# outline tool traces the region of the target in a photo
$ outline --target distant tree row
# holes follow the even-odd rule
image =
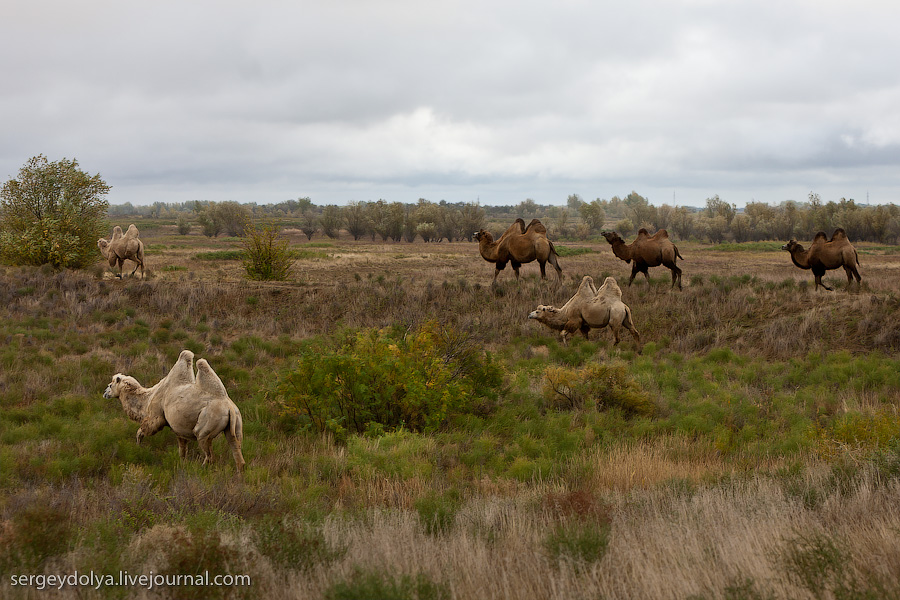
[[[357,239],[411,241],[420,238],[426,242],[471,240],[473,233],[482,227],[499,233],[517,218],[541,218],[554,239],[583,240],[597,237],[603,229],[614,229],[624,236],[633,235],[642,227],[652,231],[665,228],[676,238],[710,242],[809,239],[819,230],[831,234],[836,227],[844,228],[852,240],[900,244],[900,208],[896,205],[859,205],[853,199],[822,202],[818,194],[810,193],[807,202],[786,201],[778,205],[752,201],[741,209],[717,196],[706,199],[704,207],[654,205],[635,191],[622,198],[584,200],[577,194],[569,195],[565,205],[541,205],[529,198],[516,205],[483,206],[479,203],[432,202],[421,198],[414,204],[384,201],[354,201],[342,206],[334,205],[316,206],[309,197],[265,205],[218,202],[155,203],[149,206],[115,205],[109,208],[109,217],[140,216],[152,218],[176,218],[180,233],[188,233],[195,224],[210,238],[223,233],[230,236],[242,236],[250,220],[269,219],[299,227],[308,238],[318,233],[334,239],[343,233]]]

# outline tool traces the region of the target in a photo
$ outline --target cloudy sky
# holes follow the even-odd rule
[[[111,204],[207,200],[270,203],[309,195],[316,204],[384,199],[409,203],[419,199],[515,204],[529,197],[542,204],[561,204],[574,192],[589,200],[639,192],[656,204],[701,205],[715,193],[729,202],[804,200],[812,190],[826,201],[843,197],[875,203],[900,202],[900,2],[861,0],[683,0],[659,1],[400,0],[234,1],[6,0],[0,10],[0,124],[0,178],[13,178],[30,157],[76,158],[86,172],[99,173],[112,187]]]

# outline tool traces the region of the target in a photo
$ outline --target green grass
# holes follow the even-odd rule
[[[233,260],[235,261],[244,259],[246,254],[243,250],[221,250],[219,251],[199,252],[193,257],[199,260],[209,261],[222,260],[228,261]]]
[[[559,257],[568,257],[577,256],[585,254],[595,253],[596,251],[590,248],[582,247],[575,247],[559,245],[554,245]]]
[[[766,252],[781,251],[784,242],[776,241],[761,241],[757,242],[727,243],[714,244],[708,247],[712,250],[730,252]]]

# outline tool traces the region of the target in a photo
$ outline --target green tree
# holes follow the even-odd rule
[[[98,174],[91,175],[81,170],[76,159],[51,162],[41,154],[32,158],[21,168],[17,177],[6,182],[0,192],[0,256],[11,263],[33,265],[51,264],[56,267],[81,268],[97,262],[97,240],[107,232],[106,215],[109,204],[105,197],[111,188]]]
[[[589,203],[582,203],[579,210],[582,222],[588,227],[590,233],[599,233],[602,229],[606,218],[606,214],[602,206],[602,202],[599,198]]]
[[[318,228],[318,217],[312,208],[308,208],[303,211],[300,221],[301,225],[300,229],[306,236],[309,241],[312,237],[316,232]]]
[[[246,229],[246,236],[243,242],[246,257],[243,263],[247,278],[254,280],[271,281],[284,281],[289,280],[294,259],[290,250],[288,240],[280,236],[280,230],[274,223],[259,227],[248,225]]]
[[[344,219],[347,226],[347,231],[353,236],[354,240],[359,240],[367,232],[369,220],[365,204],[357,201],[351,201],[344,207],[343,212]]]
[[[334,239],[338,237],[343,221],[343,219],[340,206],[335,205],[327,205],[324,208],[319,222],[323,233],[329,238]]]

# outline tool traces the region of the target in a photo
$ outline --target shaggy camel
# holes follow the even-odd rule
[[[520,275],[519,269],[522,264],[538,260],[542,279],[546,279],[545,265],[548,261],[557,271],[557,283],[560,279],[562,270],[558,263],[558,257],[553,243],[548,240],[546,227],[537,219],[533,219],[530,224],[526,227],[523,219],[518,218],[496,242],[490,233],[482,229],[475,233],[474,238],[478,241],[480,254],[488,262],[495,263],[494,282],[507,263],[511,264],[518,280]]]
[[[241,472],[245,463],[241,450],[242,440],[242,417],[238,408],[228,395],[222,382],[205,359],[198,360],[196,378],[193,369],[194,354],[188,350],[184,350],[167,376],[151,388],[143,388],[135,378],[121,374],[115,375],[103,394],[104,398],[118,398],[128,417],[141,423],[137,436],[138,444],[146,436],[155,434],[167,425],[176,433],[180,457],[185,458],[189,439],[196,439],[205,456],[204,465],[212,461],[212,440],[223,432],[232,451],[238,472]]]
[[[102,238],[98,240],[98,247],[104,257],[108,260],[111,269],[118,264],[119,272],[117,276],[121,279],[124,262],[129,260],[135,263],[135,267],[131,274],[133,276],[139,267],[141,271],[141,278],[144,279],[144,246],[139,237],[139,232],[135,225],[131,224],[124,235],[120,226],[115,226],[110,241]]]
[[[677,284],[678,288],[682,289],[681,281],[682,271],[675,262],[679,258],[683,259],[674,243],[669,240],[667,231],[662,228],[651,237],[643,227],[638,233],[637,238],[630,244],[626,244],[616,232],[600,232],[611,246],[615,256],[627,263],[633,262],[632,271],[628,284],[630,286],[638,273],[642,273],[646,276],[649,286],[650,282],[648,268],[662,265],[672,270],[672,289]]]
[[[528,315],[528,319],[534,319],[553,330],[560,332],[563,342],[567,344],[567,337],[579,330],[587,339],[591,328],[602,328],[610,325],[617,345],[620,341],[619,330],[623,327],[630,331],[636,342],[640,351],[641,345],[640,336],[634,325],[631,309],[621,301],[622,292],[615,279],[608,276],[599,289],[595,288],[593,280],[590,276],[585,276],[573,297],[561,309],[552,306],[540,305]]]
[[[831,240],[827,240],[826,234],[820,231],[815,236],[809,250],[804,250],[803,246],[792,239],[781,248],[790,253],[793,263],[801,269],[811,269],[815,279],[815,290],[821,285],[825,290],[834,291],[821,281],[826,271],[843,267],[846,273],[848,281],[848,290],[854,277],[859,285],[862,281],[857,268],[859,264],[857,252],[848,239],[844,230],[839,228],[834,231]]]

